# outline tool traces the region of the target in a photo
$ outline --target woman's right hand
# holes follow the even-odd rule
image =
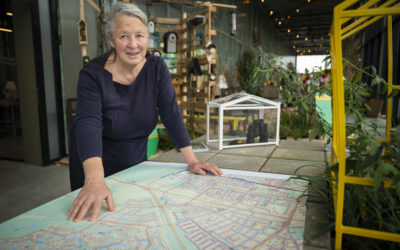
[[[103,178],[98,180],[91,180],[85,183],[82,189],[73,203],[71,208],[67,214],[70,220],[74,220],[75,222],[79,222],[83,220],[88,212],[90,208],[92,208],[92,212],[90,217],[90,221],[93,221],[97,219],[102,205],[103,200],[106,200],[108,211],[114,212],[114,204],[112,194],[105,182]]]
[[[104,199],[106,202],[108,211],[114,212],[114,204],[112,194],[105,182],[104,177],[104,172],[101,159],[100,157],[94,157],[88,159],[83,162],[83,164],[85,175],[85,182],[80,192],[73,203],[71,208],[67,214],[70,220],[75,220],[73,221],[78,222],[84,219],[90,208],[92,208],[92,212],[90,217],[90,221],[93,221],[97,219]]]

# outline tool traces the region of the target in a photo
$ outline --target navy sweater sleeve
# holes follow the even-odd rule
[[[91,157],[102,157],[102,90],[99,84],[99,75],[93,74],[98,70],[93,70],[94,62],[92,62],[90,66],[89,64],[80,71],[77,92],[77,100],[75,125],[77,128],[75,135],[77,150],[79,157],[82,162]]]
[[[164,61],[161,61],[159,70],[158,75],[158,111],[160,115],[161,119],[163,123],[166,127],[174,142],[178,148],[182,148],[191,145],[190,140],[187,129],[183,121],[181,113],[176,100],[176,96],[175,91],[171,82],[171,78],[167,66]]]

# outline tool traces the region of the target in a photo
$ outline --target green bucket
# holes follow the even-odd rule
[[[158,142],[159,140],[157,128],[155,128],[149,136],[148,138],[147,151],[147,158],[149,158],[157,153]]]

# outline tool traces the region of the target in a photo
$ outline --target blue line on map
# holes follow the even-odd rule
[[[186,170],[182,170],[177,172],[170,173],[160,177],[161,179],[164,178],[168,177],[172,175],[174,175],[182,172],[186,172],[189,170],[184,169]]]
[[[251,181],[241,178],[237,177],[227,177],[225,178],[233,179],[241,181],[248,183],[251,183],[260,185],[265,186],[272,187],[280,189],[290,190],[300,192],[304,192],[304,190],[300,190],[289,188],[275,186],[262,183]]]

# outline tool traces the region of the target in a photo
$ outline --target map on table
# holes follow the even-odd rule
[[[87,219],[77,224],[68,220],[66,214],[79,190],[66,195],[5,222],[0,225],[0,249],[45,248],[55,249],[98,248],[107,248],[120,249],[124,248],[177,249],[254,249],[259,248],[302,249],[305,218],[305,199],[298,199],[306,190],[306,182],[295,180],[287,180],[279,175],[272,175],[241,171],[224,170],[224,176],[202,176],[189,173],[183,164],[145,162],[107,178],[107,183],[113,194],[116,212],[108,212],[104,207],[98,220],[91,222]]]

